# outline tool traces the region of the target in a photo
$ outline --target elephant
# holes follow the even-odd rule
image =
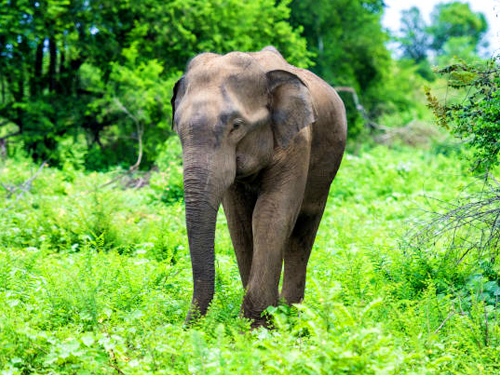
[[[306,281],[306,267],[327,200],[330,186],[339,168],[346,144],[347,123],[344,104],[335,90],[323,80],[308,70],[298,68],[288,63],[276,48],[269,46],[257,52],[201,53],[188,62],[185,73],[175,84],[171,101],[173,130],[179,135],[182,147],[185,215],[194,286],[191,304],[186,320],[187,325],[198,317],[205,315],[214,295],[215,269],[214,239],[218,209],[222,203],[236,257],[242,284],[245,291],[240,314],[251,321],[252,327],[267,326],[268,322],[264,312],[269,306],[276,306],[281,299],[289,305],[303,301]],[[284,271],[281,294],[279,288],[282,267]]]

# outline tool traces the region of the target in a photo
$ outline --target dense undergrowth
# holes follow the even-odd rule
[[[331,190],[329,201],[311,257],[304,303],[292,308],[285,306],[270,309],[276,329],[249,331],[249,323],[238,316],[243,293],[223,211],[219,213],[216,243],[217,268],[216,297],[207,316],[188,330],[182,326],[191,296],[191,275],[183,211],[180,160],[176,140],[171,140],[158,163],[160,170],[106,186],[116,173],[83,173],[69,165],[62,170],[45,166],[32,182],[30,190],[19,185],[35,173],[38,166],[20,157],[3,161],[0,165],[0,310],[0,374],[255,374],[359,374],[498,373],[500,369],[500,332],[497,317],[498,287],[496,262],[471,258],[459,263],[448,260],[444,246],[414,246],[409,235],[437,201],[450,199],[471,182],[467,167],[454,148],[435,146],[427,150],[382,146],[346,156]]]

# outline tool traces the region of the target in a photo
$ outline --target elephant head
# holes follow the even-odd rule
[[[198,55],[189,63],[185,74],[175,85],[172,101],[174,131],[179,135],[182,144],[184,167],[184,187],[187,231],[192,265],[194,288],[192,303],[187,322],[198,314],[205,314],[214,294],[215,269],[214,264],[214,242],[217,212],[225,192],[236,179],[251,178],[272,163],[282,150],[286,149],[290,142],[301,129],[314,122],[314,112],[310,93],[305,83],[293,73],[283,70],[266,71],[249,53],[233,52],[223,56],[209,53]]]

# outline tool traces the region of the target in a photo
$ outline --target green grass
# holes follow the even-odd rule
[[[347,154],[331,189],[329,201],[311,257],[304,303],[292,308],[286,306],[270,309],[276,329],[249,331],[249,323],[238,316],[243,293],[223,212],[219,213],[216,242],[216,296],[207,316],[190,329],[182,327],[191,297],[191,273],[181,196],[181,173],[177,149],[166,151],[149,185],[139,189],[123,189],[115,185],[99,188],[115,175],[45,168],[33,182],[31,190],[19,196],[19,190],[9,197],[6,190],[0,191],[0,374],[337,374],[430,374],[497,373],[500,369],[500,335],[495,302],[497,283],[472,262],[458,265],[446,261],[442,248],[420,248],[407,245],[408,232],[424,218],[423,210],[435,204],[434,198],[450,200],[469,182],[467,167],[451,149],[440,147],[423,150],[401,147],[376,147],[357,156]],[[21,158],[0,163],[0,182],[9,187],[27,180],[38,167]]]

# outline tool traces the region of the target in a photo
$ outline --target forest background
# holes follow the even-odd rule
[[[292,64],[310,69],[334,86],[348,86],[355,90],[366,112],[365,117],[357,111],[351,93],[342,93],[349,112],[349,139],[354,142],[365,127],[367,119],[398,126],[407,124],[411,118],[420,119],[426,115],[421,87],[435,80],[431,65],[446,65],[456,55],[468,62],[475,59],[487,28],[484,15],[472,12],[467,4],[454,3],[436,6],[430,25],[426,25],[417,7],[404,12],[401,32],[391,37],[381,26],[384,1],[278,1],[262,0],[243,2],[235,1],[81,1],[59,0],[49,1],[3,0],[0,6],[0,140],[4,157],[9,144],[17,144],[36,160],[43,160],[60,167],[71,153],[80,168],[91,170],[106,170],[112,166],[133,164],[137,159],[140,137],[143,150],[141,168],[148,169],[153,165],[167,138],[171,135],[169,100],[173,84],[180,76],[188,60],[202,51],[228,52],[235,50],[254,51],[269,45],[275,45]],[[394,39],[401,45],[395,59],[385,45]]]
[[[0,375],[37,373],[46,374],[269,373],[273,374],[322,373],[497,373],[500,369],[500,327],[498,323],[500,215],[498,173],[500,110],[498,51],[485,57],[487,19],[462,2],[439,3],[427,22],[416,7],[402,12],[401,30],[391,34],[380,25],[385,6],[383,0],[167,0],[0,0],[0,343]],[[216,244],[217,262],[216,296],[207,317],[189,330],[182,328],[191,293],[191,276],[184,223],[181,148],[171,129],[170,95],[188,60],[200,52],[255,51],[273,44],[291,64],[310,69],[338,89],[347,107],[349,128],[347,153],[334,183],[312,256],[304,304],[268,309],[277,329],[249,331],[249,323],[237,316],[243,294],[223,212],[219,212]]]

